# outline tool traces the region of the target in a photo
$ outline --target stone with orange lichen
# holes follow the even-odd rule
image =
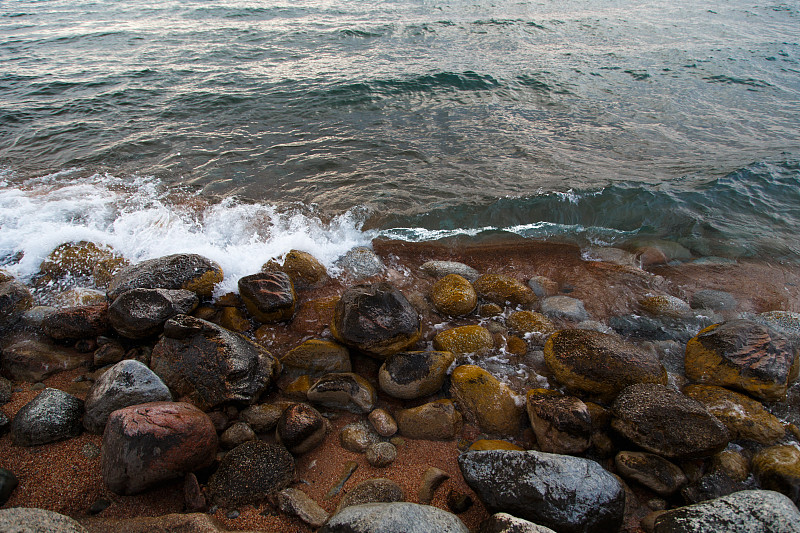
[[[433,340],[433,345],[436,350],[451,352],[455,354],[478,353],[483,353],[490,350],[494,347],[494,339],[491,333],[484,327],[477,325],[468,325],[449,329],[441,332],[436,335]]]
[[[209,466],[213,462],[218,442],[214,425],[206,414],[190,404],[171,402],[154,402],[124,408],[113,412],[109,418],[104,434],[101,460],[103,481],[112,492],[126,495],[137,494],[163,482],[180,477],[185,473]]]
[[[309,339],[287,352],[285,356],[281,358],[284,374],[291,376],[308,375],[318,378],[327,373],[348,372],[352,370],[349,351],[346,347],[332,340],[320,339]]]
[[[241,333],[249,330],[252,326],[250,322],[244,313],[236,307],[224,306],[219,311],[219,316],[218,321],[221,326],[232,331]]]
[[[395,417],[400,434],[407,438],[427,440],[451,440],[457,435],[461,428],[462,422],[462,416],[451,400],[442,399],[415,407],[400,410],[395,413]]]
[[[306,401],[308,392],[314,384],[310,375],[301,375],[282,388],[283,393],[289,398],[301,401]]]
[[[526,354],[528,350],[528,346],[526,342],[522,339],[516,336],[512,336],[507,339],[506,344],[506,348],[510,354],[522,356]]]
[[[514,395],[508,387],[483,368],[473,365],[462,365],[454,369],[451,376],[451,393],[462,411],[468,419],[475,422],[484,432],[497,435],[514,436],[519,432],[522,412],[516,403]]]
[[[503,274],[484,274],[473,282],[473,286],[478,295],[484,300],[501,305],[509,304],[512,305],[529,305],[537,301],[537,297],[531,288],[514,278]]]
[[[781,445],[763,449],[754,456],[752,462],[753,472],[761,488],[783,493],[790,498],[796,505],[800,504],[800,449],[793,445]]]
[[[471,283],[463,277],[456,274],[449,274],[434,283],[431,289],[430,296],[433,303],[437,310],[445,315],[458,316],[465,315],[471,313],[475,308],[477,304],[477,295]]]
[[[495,449],[504,450],[517,450],[521,451],[525,449],[510,442],[504,440],[486,439],[479,439],[470,445],[469,450],[474,450],[478,451],[483,450],[497,450]]]
[[[328,278],[326,268],[314,257],[309,253],[297,250],[292,250],[287,253],[283,263],[282,270],[288,274],[296,285],[301,288],[308,288],[318,286],[324,283]]]
[[[122,269],[110,282],[107,291],[108,298],[112,301],[125,291],[137,288],[185,289],[194,292],[201,297],[210,297],[216,284],[223,280],[223,273],[221,267],[216,263],[202,256],[195,254],[175,254],[169,256],[143,261],[137,264]]]

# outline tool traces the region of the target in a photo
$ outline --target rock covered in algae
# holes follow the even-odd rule
[[[515,435],[519,432],[520,426],[521,409],[516,403],[513,392],[504,384],[483,368],[473,365],[461,365],[454,369],[451,376],[451,392],[462,411],[486,433],[501,435]]]
[[[447,315],[458,316],[469,314],[474,310],[477,304],[477,295],[472,285],[468,280],[461,276],[456,274],[449,274],[436,282],[431,289],[430,297],[434,305],[439,312]]]

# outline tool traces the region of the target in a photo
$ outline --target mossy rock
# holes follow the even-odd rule
[[[544,342],[547,338],[558,329],[549,318],[540,313],[525,310],[513,312],[507,319],[506,324],[514,331],[522,335],[526,335],[538,342]]]
[[[454,369],[451,378],[451,393],[466,416],[488,434],[513,436],[519,432],[522,410],[516,403],[514,395],[508,387],[483,368],[473,365],[462,365]]]
[[[458,316],[469,314],[474,310],[477,304],[477,295],[471,283],[465,278],[456,274],[449,274],[435,283],[431,289],[431,299],[434,305],[439,312],[447,315]]]
[[[291,250],[285,257],[282,270],[290,276],[295,285],[299,288],[305,288],[318,286],[324,283],[328,279],[327,269],[314,257],[309,253],[297,250]]]
[[[460,432],[462,421],[462,416],[451,400],[441,399],[415,407],[396,411],[395,417],[400,434],[407,438],[426,440],[451,440]]]
[[[754,456],[752,462],[753,472],[762,489],[772,490],[783,493],[791,499],[796,505],[800,504],[800,449],[793,445],[781,445],[763,449]]]
[[[667,381],[667,372],[654,355],[617,336],[590,330],[566,329],[552,334],[545,344],[544,352],[545,362],[558,381],[575,394],[588,393],[610,402],[623,388],[636,383],[653,383],[665,385]]]
[[[484,274],[477,279],[473,284],[474,289],[480,297],[486,301],[502,305],[508,304],[513,305],[529,305],[535,303],[537,299],[536,295],[530,287],[510,276],[499,274]]]
[[[433,338],[433,345],[436,350],[453,352],[455,354],[482,353],[492,349],[494,346],[494,340],[492,335],[486,328],[476,325],[468,325],[454,328],[440,332]]]
[[[74,242],[64,243],[55,248],[40,265],[40,273],[56,278],[62,278],[68,275],[77,276],[92,276],[95,266],[102,261],[107,261],[118,257],[110,247],[87,241]]]

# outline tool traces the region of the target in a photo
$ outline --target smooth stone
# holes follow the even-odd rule
[[[438,468],[430,467],[424,472],[418,492],[418,503],[427,505],[430,504],[436,491],[444,482],[450,478],[450,474]]]
[[[102,343],[93,353],[93,363],[95,367],[102,367],[118,363],[124,359],[126,354],[126,351],[123,345],[115,341],[110,341]]]
[[[2,350],[2,365],[3,373],[13,380],[33,383],[40,382],[55,374],[91,364],[92,355],[83,353],[49,342],[44,339],[28,334],[20,334],[10,338],[7,345]]]
[[[133,339],[142,339],[160,333],[166,321],[176,315],[181,314],[189,314],[198,306],[199,301],[195,293],[187,290],[149,289],[133,289],[119,295],[108,308],[108,318],[111,325],[117,333],[125,337]]]
[[[414,351],[412,352],[402,352],[389,356],[381,366],[378,375],[380,388],[384,392],[396,398],[407,399],[415,399],[433,394],[442,388],[448,370],[455,359],[455,355],[451,352],[441,351]]]
[[[372,410],[368,416],[370,422],[377,433],[383,437],[391,437],[396,433],[398,429],[396,420],[394,418],[389,412],[382,408]]]
[[[683,317],[679,318],[668,316],[655,316],[637,314],[614,316],[609,318],[609,326],[621,336],[656,341],[676,341],[685,343],[703,329],[713,324],[713,317],[699,316]]]
[[[591,416],[586,404],[577,397],[564,395],[556,391],[545,389],[530,389],[526,395],[528,416],[537,439],[540,450],[544,452],[566,454],[581,454],[591,446],[592,426]]]
[[[665,457],[683,459],[708,457],[724,449],[730,439],[730,435],[726,427],[705,408],[703,404],[663,385],[643,383],[632,385],[623,390],[614,402],[612,408],[614,416],[611,423],[612,428],[620,434],[645,450]]]
[[[290,276],[295,286],[299,288],[308,288],[320,286],[328,279],[327,269],[313,256],[307,252],[296,250],[292,250],[285,255],[282,270]]]
[[[254,403],[267,388],[280,367],[279,363],[266,349],[247,338],[204,320],[185,315],[178,315],[166,321],[163,335],[152,351],[150,367],[170,388],[179,397],[186,397],[193,403],[207,410],[224,403],[233,401]]]
[[[230,426],[220,435],[219,440],[220,447],[227,450],[232,449],[245,442],[256,440],[257,438],[256,434],[250,426],[244,422],[239,421],[234,423]]]
[[[474,490],[490,512],[505,512],[535,523],[554,528],[561,533],[605,533],[618,530],[622,523],[625,504],[625,490],[617,479],[595,462],[585,458],[531,451],[490,450],[464,452],[457,458],[465,481]]]
[[[666,294],[660,294],[658,295],[650,295],[645,297],[639,301],[640,307],[645,311],[656,316],[669,316],[678,318],[692,315],[690,304],[674,296]]]
[[[455,407],[451,400],[443,399],[411,408],[398,410],[395,415],[400,434],[408,438],[426,440],[451,440],[457,435],[461,428],[462,422],[462,415]]]
[[[277,496],[278,507],[285,513],[300,518],[300,520],[314,528],[320,528],[329,518],[329,514],[318,504],[305,493],[299,489],[287,488],[280,491]]]
[[[556,533],[552,529],[518,518],[507,513],[495,513],[481,523],[475,533]]]
[[[275,428],[285,408],[274,404],[259,404],[249,406],[240,412],[240,419],[245,422],[257,433],[265,433]]]
[[[761,490],[748,490],[739,492],[720,498],[663,512],[655,519],[653,533],[686,533],[707,532],[744,533],[800,533],[800,512],[790,499],[777,492]]]
[[[10,425],[10,433],[12,442],[18,446],[35,446],[74,437],[81,433],[81,419],[84,409],[84,402],[76,397],[57,389],[46,388],[17,412]]]
[[[135,360],[125,360],[116,364],[105,372],[94,384],[86,397],[83,424],[87,431],[98,434],[103,432],[108,418],[112,412],[125,407],[140,404],[159,401],[172,401],[172,396],[168,388],[158,376],[144,364]]]
[[[209,466],[213,462],[217,449],[218,439],[213,423],[207,415],[190,404],[179,402],[154,402],[127,407],[111,412],[103,436],[101,467],[103,481],[110,490],[121,495],[137,494],[170,480],[182,477],[186,473]]]
[[[380,442],[380,437],[373,429],[370,425],[363,421],[359,421],[347,425],[340,430],[339,437],[341,446],[347,450],[356,453],[364,453],[373,445]]]
[[[693,381],[737,389],[763,400],[778,401],[785,398],[788,385],[797,378],[800,367],[798,360],[798,349],[784,336],[756,322],[745,320],[734,320],[707,327],[687,343],[685,361],[686,376]]]
[[[484,327],[477,325],[466,325],[442,331],[435,335],[433,342],[434,350],[449,352],[457,355],[475,353],[484,353],[494,348],[494,339],[491,333]]]
[[[717,311],[723,311],[734,310],[738,307],[738,303],[734,296],[729,292],[716,290],[704,289],[695,292],[690,299],[690,305],[692,309],[709,309]]]
[[[522,412],[516,402],[513,392],[504,384],[487,371],[475,365],[462,365],[455,368],[451,375],[451,394],[468,420],[475,423],[485,432],[490,434],[514,436],[519,432]]]
[[[291,454],[284,446],[256,440],[247,442],[235,448],[226,454],[215,473],[209,478],[208,487],[214,503],[224,506],[232,506],[258,502],[267,496],[282,490],[291,484],[295,473],[295,461]]]
[[[18,485],[18,479],[10,470],[0,467],[0,506],[4,505],[7,502],[14,490]]]
[[[397,448],[392,444],[388,442],[377,442],[369,446],[366,451],[366,459],[369,464],[375,467],[382,468],[388,466],[395,461],[397,454]]]
[[[318,533],[402,533],[469,533],[468,529],[456,516],[435,507],[403,502],[394,503],[378,503],[350,506],[333,516],[325,526]]]
[[[300,454],[308,452],[321,444],[327,434],[327,423],[323,416],[316,409],[309,405],[300,403],[292,405],[284,410],[277,424],[276,434],[278,442],[284,445],[292,454]]]
[[[437,311],[443,314],[453,316],[462,316],[470,313],[477,307],[477,295],[471,283],[465,278],[456,274],[450,274],[436,281],[431,289],[430,296],[432,302]]]
[[[288,274],[278,271],[272,272],[263,272],[243,277],[238,282],[239,293],[249,313],[259,321],[263,323],[269,323],[290,320],[294,316],[297,299],[292,281]]]
[[[571,297],[560,295],[545,298],[542,302],[541,307],[541,312],[547,317],[553,319],[562,319],[574,322],[581,322],[589,319],[590,317],[584,306],[583,302],[577,299]]]
[[[284,374],[290,377],[298,377],[302,375],[317,377],[330,373],[348,372],[352,370],[349,350],[344,346],[334,341],[318,339],[309,339],[287,352],[281,360]]]
[[[485,274],[477,278],[473,283],[476,292],[483,300],[500,305],[530,305],[537,301],[537,297],[529,286],[509,276],[501,274]]]
[[[307,397],[309,401],[329,408],[345,410],[356,413],[365,414],[370,412],[374,407],[377,397],[374,387],[365,379],[358,374],[350,373],[332,373],[321,377],[308,391]]]
[[[372,478],[361,482],[345,494],[337,507],[336,514],[348,507],[372,503],[388,503],[404,501],[405,497],[402,489],[398,484],[391,480],[383,478]]]
[[[378,359],[382,359],[406,349],[417,342],[421,337],[419,314],[400,291],[387,282],[357,285],[346,290],[336,305],[330,327],[333,337],[341,343],[354,348]]]
[[[531,288],[538,299],[542,300],[550,296],[555,296],[558,292],[558,284],[554,281],[544,276],[535,276],[528,280],[528,286]]]
[[[6,509],[0,509],[0,531],[11,533],[89,533],[81,524],[69,517],[56,512],[37,508],[15,507]]]
[[[524,451],[524,448],[510,442],[504,440],[488,439],[480,439],[470,444],[469,450],[473,451],[490,450],[511,450]]]
[[[43,332],[50,337],[57,340],[75,340],[95,337],[109,332],[108,311],[108,303],[58,309],[44,317],[41,326]]]
[[[688,483],[688,479],[682,470],[676,465],[657,455],[643,452],[621,451],[615,458],[615,464],[620,475],[626,479],[633,480],[652,490],[662,496],[670,496],[679,490]]]
[[[420,270],[431,276],[439,279],[451,274],[455,274],[463,277],[471,282],[479,277],[479,272],[473,268],[463,263],[451,261],[429,261],[420,265]]]
[[[176,254],[143,261],[134,265],[124,268],[117,273],[110,282],[107,291],[108,298],[112,301],[128,290],[139,288],[185,289],[194,292],[200,297],[210,297],[216,284],[222,281],[223,275],[221,267],[216,263],[206,258],[196,254]]]
[[[608,401],[612,399],[624,388],[635,383],[667,383],[667,373],[655,355],[614,335],[610,335],[589,330],[568,329],[555,332],[545,343],[544,354],[545,362],[558,382],[566,386],[568,390],[574,394],[589,393]]]
[[[343,269],[346,274],[355,280],[359,281],[382,273],[385,269],[383,262],[377,254],[369,248],[363,247],[357,247],[348,251],[336,264]]]
[[[727,449],[714,455],[712,461],[712,469],[723,472],[734,481],[739,482],[745,481],[751,473],[750,464],[750,459],[744,456],[742,452],[737,450]]]
[[[782,493],[790,498],[796,505],[800,505],[800,449],[795,445],[781,445],[762,449],[752,458],[752,466],[753,472],[761,488]]]

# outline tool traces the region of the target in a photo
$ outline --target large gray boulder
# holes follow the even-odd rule
[[[335,515],[318,532],[320,533],[468,533],[469,531],[459,518],[452,514],[435,507],[405,502],[395,502],[391,503],[373,503],[347,507]]]
[[[618,479],[592,460],[571,456],[551,454],[533,451],[490,450],[486,451],[472,451],[461,454],[458,460],[464,478],[469,486],[474,490],[490,512],[505,512],[554,529],[562,533],[604,533],[618,530],[622,523],[625,504],[625,491]]]

